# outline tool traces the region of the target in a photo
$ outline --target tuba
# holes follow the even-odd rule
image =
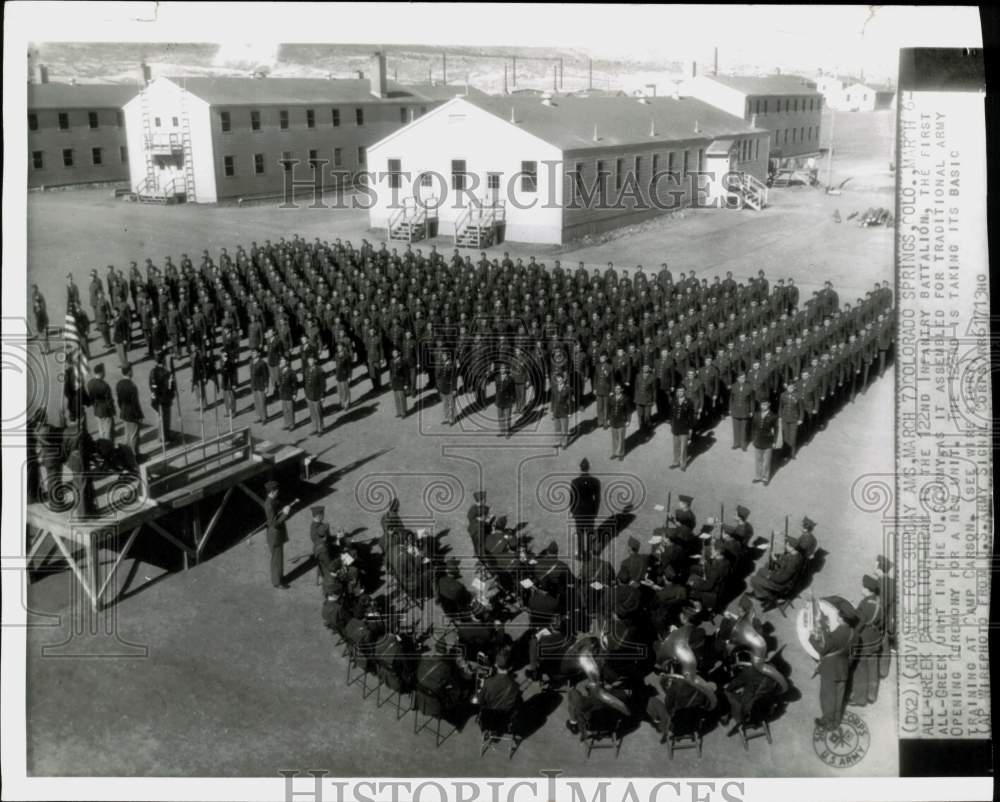
[[[765,638],[753,627],[754,615],[753,610],[747,610],[740,618],[734,627],[731,638],[736,645],[742,647],[750,653],[750,665],[757,671],[773,680],[779,687],[782,694],[788,690],[788,682],[782,673],[767,661],[767,646]]]
[[[686,682],[694,687],[705,696],[709,704],[709,709],[715,709],[718,703],[715,684],[705,680],[697,674],[697,659],[690,644],[689,639],[693,625],[687,624],[671,632],[664,643],[663,650],[667,654],[664,662],[672,661],[678,665],[680,673],[667,673],[661,682],[678,681]]]

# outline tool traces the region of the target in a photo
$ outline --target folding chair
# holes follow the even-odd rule
[[[347,674],[347,686],[352,685],[360,679],[362,683],[363,698],[366,699],[375,688],[368,689],[368,677],[370,673],[370,659],[362,653],[361,644],[356,644],[352,643],[347,646],[348,653]],[[355,677],[351,675],[360,667],[360,671]]]
[[[447,733],[442,737],[441,730],[444,711],[441,701],[433,695],[418,687],[414,691],[413,703],[414,721],[414,734],[417,734],[429,726],[432,721],[436,723],[435,731],[435,748],[437,748],[454,733],[455,729]],[[418,722],[421,714],[428,718],[422,723]]]
[[[383,703],[393,702],[396,710],[396,720],[403,718],[413,707],[413,693],[404,677],[391,667],[379,664],[377,671],[378,684],[376,705],[379,709]],[[383,702],[381,691],[384,686],[390,691]],[[404,697],[408,697],[409,707],[404,707]]]
[[[697,748],[699,759],[702,755],[704,720],[704,714],[700,709],[686,708],[675,712],[671,718],[669,731],[666,737],[668,748],[668,755],[672,759],[675,751],[690,748]]]
[[[776,714],[779,703],[779,699],[772,697],[765,697],[756,701],[753,705],[749,714],[737,727],[745,750],[749,751],[749,741],[761,737],[765,737],[769,745],[773,742],[769,724]]]
[[[585,745],[587,759],[595,749],[614,749],[616,758],[618,757],[623,739],[621,734],[624,718],[619,712],[609,709],[602,708],[591,712],[585,719],[581,717],[580,724],[580,739]],[[602,742],[610,739],[610,743]]]
[[[480,758],[491,748],[495,749],[497,744],[504,741],[509,741],[508,760],[512,758],[522,739],[515,731],[517,713],[517,709],[503,710],[481,709],[476,716],[482,735]]]

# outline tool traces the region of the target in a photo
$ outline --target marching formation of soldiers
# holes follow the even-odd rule
[[[763,270],[746,282],[715,276],[712,284],[691,272],[674,276],[664,263],[656,274],[620,270],[609,264],[603,272],[516,260],[454,255],[448,260],[435,250],[376,248],[369,243],[307,241],[298,236],[220,253],[217,263],[205,250],[197,267],[187,254],[158,266],[147,258],[142,269],[133,261],[127,277],[110,265],[105,282],[93,271],[89,302],[108,348],[115,344],[121,364],[127,364],[136,318],[150,359],[167,349],[173,358],[188,357],[193,390],[202,407],[208,404],[206,387],[213,387],[233,415],[238,388],[249,378],[257,421],[269,420],[268,401],[280,400],[285,430],[296,428],[296,403],[304,394],[313,434],[322,433],[330,394],[326,369],[331,367],[341,410],[351,408],[350,386],[356,366],[364,366],[373,393],[392,390],[396,417],[406,417],[409,403],[424,391],[436,391],[442,399],[444,425],[455,425],[461,416],[495,403],[498,437],[511,437],[532,411],[545,409],[552,416],[558,447],[570,445],[582,407],[594,399],[598,426],[611,431],[611,458],[624,459],[629,426],[635,417],[642,440],[651,437],[656,420],[669,423],[674,444],[672,467],[687,468],[690,442],[725,414],[733,420],[733,448],[761,447],[774,427],[773,442],[794,457],[800,443],[844,402],[855,398],[889,363],[895,338],[889,282],[879,283],[854,305],[843,304],[829,282],[802,305],[793,280],[770,282]],[[778,423],[754,420],[765,399]],[[769,481],[769,454],[758,461],[757,480]],[[67,299],[79,306],[79,290],[71,281]],[[249,354],[246,378],[241,378],[244,342]],[[472,396],[464,411],[456,403],[464,393]]]

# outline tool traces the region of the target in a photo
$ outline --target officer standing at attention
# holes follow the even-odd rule
[[[836,608],[839,617],[833,630],[823,616],[815,624],[809,640],[821,658],[814,673],[820,675],[820,701],[822,716],[814,720],[817,727],[835,731],[840,725],[844,709],[846,687],[849,676],[851,653],[855,638],[855,628],[858,622],[858,616],[854,607],[841,597],[834,596],[825,598]]]
[[[286,523],[290,510],[289,504],[278,509],[277,503],[279,487],[277,481],[269,480],[265,486],[267,495],[264,503],[267,531],[267,543],[270,553],[270,573],[272,585],[276,588],[288,589],[289,585],[284,580],[284,545],[288,540]]]
[[[324,519],[325,511],[322,506],[315,506],[311,508],[312,520],[310,527],[310,537],[313,548],[313,553],[322,576],[324,589],[329,589],[332,585],[335,555],[332,550],[330,541],[331,535],[329,524]]]
[[[590,555],[596,522],[601,500],[601,481],[589,473],[590,467],[589,460],[585,458],[579,464],[580,474],[571,481],[571,501],[570,512],[573,518],[577,538],[576,559],[586,559]]]

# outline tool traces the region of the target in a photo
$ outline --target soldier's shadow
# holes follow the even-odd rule
[[[539,730],[546,724],[548,717],[558,709],[562,702],[563,696],[556,690],[543,690],[525,700],[518,713],[516,731],[521,738],[528,738]]]
[[[692,460],[698,456],[706,452],[716,444],[716,437],[714,431],[709,431],[693,437],[688,452],[689,459]]]
[[[372,403],[367,405],[354,407],[341,415],[337,420],[337,425],[341,425],[355,422],[374,414],[378,407],[378,403]]]
[[[597,525],[594,536],[594,549],[599,555],[608,544],[615,540],[620,533],[627,529],[636,518],[633,505],[629,504],[620,511],[610,515]]]

